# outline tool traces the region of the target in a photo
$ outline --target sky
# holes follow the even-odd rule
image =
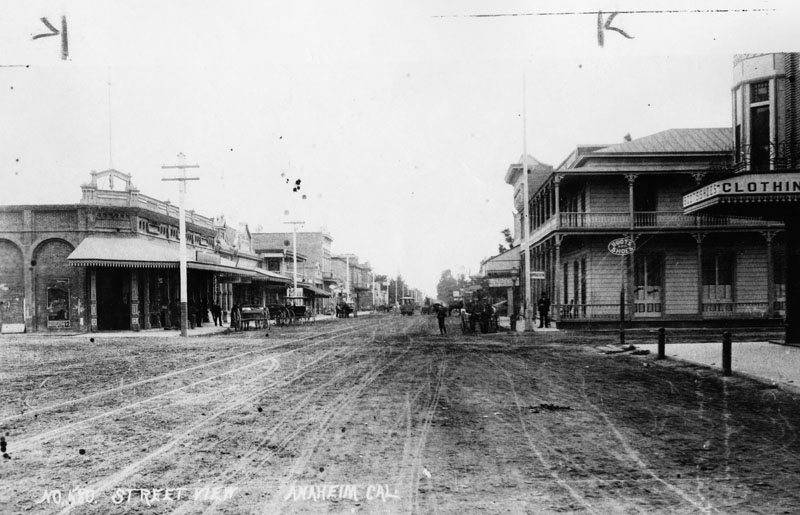
[[[524,147],[540,161],[556,166],[580,143],[619,143],[627,133],[635,138],[672,128],[729,126],[732,54],[799,50],[793,32],[800,19],[800,9],[789,2],[771,0],[729,1],[427,1],[135,1],[79,2],[16,1],[0,21],[0,204],[77,203],[91,171],[112,167],[129,174],[143,194],[177,203],[177,183],[161,181],[179,153],[200,167],[189,171],[187,207],[207,216],[224,215],[231,226],[246,223],[251,231],[290,231],[289,221],[305,221],[301,230],[328,230],[334,253],[355,253],[381,275],[401,274],[410,285],[434,297],[441,272],[477,273],[481,260],[497,253],[503,229],[513,227],[512,188],[502,180],[510,164],[518,162]],[[598,44],[598,10],[604,24],[612,11],[620,13],[609,23],[633,38],[605,29],[603,47]],[[32,39],[52,31],[40,18],[45,18],[60,34]],[[67,58],[62,60],[62,44],[67,41]],[[63,39],[62,18],[69,29]]]

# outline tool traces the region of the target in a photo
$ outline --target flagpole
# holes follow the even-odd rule
[[[533,311],[531,291],[531,270],[529,240],[530,235],[529,232],[529,191],[528,168],[527,135],[527,113],[526,90],[526,76],[523,72],[523,157],[522,161],[523,189],[523,240],[522,249],[524,253],[524,274],[523,279],[525,299],[525,318],[524,329],[528,331],[532,330],[533,324]]]

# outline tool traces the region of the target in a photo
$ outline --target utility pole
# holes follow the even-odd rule
[[[292,296],[295,297],[297,296],[297,247],[296,243],[297,225],[299,224],[301,225],[305,223],[304,221],[291,221],[283,223],[287,224],[291,224],[293,227],[293,291]],[[292,305],[295,305],[295,300],[297,299],[292,299]]]
[[[182,337],[187,337],[188,333],[187,329],[188,325],[187,262],[186,235],[186,225],[184,204],[186,188],[186,181],[193,180],[199,180],[199,177],[186,177],[186,168],[199,168],[199,165],[186,165],[186,156],[182,153],[178,153],[178,165],[169,165],[162,166],[162,169],[180,169],[180,176],[172,178],[162,178],[162,181],[179,181],[179,225],[180,239],[179,252],[180,268],[179,272],[180,280],[180,333]]]

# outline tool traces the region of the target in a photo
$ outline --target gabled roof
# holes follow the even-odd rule
[[[633,140],[613,145],[594,151],[593,155],[622,154],[657,154],[680,153],[722,153],[730,151],[731,147],[732,128],[727,127],[723,128],[705,128],[671,129]]]

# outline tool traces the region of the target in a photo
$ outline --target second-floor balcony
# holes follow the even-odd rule
[[[554,231],[559,230],[579,232],[583,231],[606,230],[628,231],[633,230],[646,230],[681,229],[692,230],[700,228],[729,228],[766,227],[779,227],[784,225],[780,222],[767,221],[754,217],[746,217],[704,214],[685,214],[681,211],[654,211],[650,212],[562,212],[550,218],[541,225],[531,231],[531,239],[535,241]]]

